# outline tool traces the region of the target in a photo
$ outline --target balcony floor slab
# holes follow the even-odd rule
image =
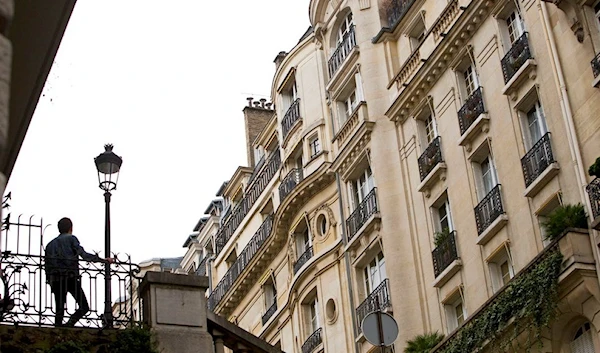
[[[524,196],[531,198],[538,194],[543,188],[546,185],[558,174],[560,168],[557,162],[553,162],[528,186],[524,192]]]
[[[433,287],[440,288],[446,283],[460,270],[462,266],[462,262],[460,258],[456,259],[439,274],[435,279],[432,284]]]
[[[477,239],[477,245],[484,245],[488,243],[491,238],[501,230],[508,221],[508,217],[506,214],[502,214],[496,218],[484,231],[484,232],[479,235]]]

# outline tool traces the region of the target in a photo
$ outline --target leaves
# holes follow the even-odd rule
[[[600,157],[598,157],[595,162],[595,163],[590,166],[588,170],[589,175],[591,176],[600,177]]]
[[[546,229],[546,239],[553,240],[559,237],[567,228],[587,228],[587,218],[585,212],[584,206],[579,203],[576,205],[562,205],[558,207],[548,215],[547,220],[541,224]]]
[[[439,333],[436,330],[436,332],[419,335],[408,341],[407,340],[407,345],[404,350],[404,353],[429,353],[444,337],[444,335]]]

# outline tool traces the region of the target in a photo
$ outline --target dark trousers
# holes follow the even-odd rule
[[[76,301],[78,308],[68,321],[65,326],[74,326],[89,310],[89,305],[81,286],[81,279],[77,276],[62,276],[50,282],[51,289],[55,297],[56,309],[55,326],[62,326],[62,323],[64,315],[64,309],[66,301],[67,293],[70,293]]]

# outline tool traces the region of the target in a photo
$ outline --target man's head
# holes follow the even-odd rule
[[[58,229],[61,235],[62,234],[71,234],[72,232],[72,226],[73,226],[72,222],[69,218],[65,217],[61,219],[60,219],[58,223]]]

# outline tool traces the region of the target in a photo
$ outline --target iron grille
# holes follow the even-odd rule
[[[336,49],[333,53],[328,62],[329,75],[330,79],[334,75],[356,45],[355,27],[356,26],[352,25],[347,33],[343,36],[342,41],[338,45]]]
[[[435,166],[443,161],[441,149],[441,137],[439,136],[432,141],[423,153],[418,159],[418,163],[421,181],[423,181],[427,176],[434,168]]]
[[[352,238],[368,220],[373,214],[379,212],[378,207],[377,201],[376,188],[373,188],[365,197],[361,203],[357,207],[346,221],[346,225],[348,234],[347,236],[349,240]]]
[[[592,212],[593,217],[595,218],[600,216],[600,178],[595,178],[586,188],[590,200]]]
[[[433,250],[432,255],[434,269],[434,273],[435,277],[439,276],[454,260],[458,259],[458,256],[456,244],[456,232],[454,231],[449,234],[447,238]]]
[[[286,176],[282,181],[279,187],[280,198],[280,202],[284,200],[291,192],[303,179],[303,172],[301,168],[292,169]]]
[[[360,328],[362,321],[369,313],[384,309],[391,308],[391,301],[389,289],[389,280],[385,279],[381,284],[372,291],[362,303],[356,308],[357,324],[360,333],[361,328]]]
[[[199,276],[206,276],[207,271],[206,270],[206,265],[209,257],[207,256],[200,261],[200,262],[197,269],[196,270],[195,274]]]
[[[266,323],[273,315],[277,310],[277,303],[275,300],[274,303],[270,306],[262,317],[262,324],[265,325]]]
[[[294,126],[300,119],[300,98],[297,98],[291,105],[288,109],[284,116],[282,120],[282,126],[283,138],[285,139],[286,137]]]
[[[550,142],[550,133],[546,133],[526,154],[521,160],[522,167],[526,186],[527,187],[548,168],[551,163],[555,162]]]
[[[598,53],[595,58],[591,61],[591,64],[593,72],[594,78],[598,77],[600,74],[600,53]]]
[[[482,93],[482,87],[480,87],[472,93],[465,102],[461,108],[458,112],[458,116],[461,134],[461,135],[465,133],[468,129],[475,121],[481,114],[485,113],[485,110]]]
[[[296,274],[299,270],[307,261],[313,257],[313,247],[311,246],[305,250],[303,254],[301,254],[297,261],[294,264],[294,274]]]
[[[505,83],[507,83],[523,65],[527,60],[532,58],[527,36],[529,35],[526,31],[525,33],[514,42],[511,48],[504,57],[501,61]]]
[[[497,184],[484,198],[474,209],[478,233],[479,234],[483,233],[501,214],[504,214],[500,191],[501,185]]]
[[[322,328],[319,328],[309,336],[302,346],[301,351],[302,349],[302,353],[310,353],[314,351],[322,342]]]

